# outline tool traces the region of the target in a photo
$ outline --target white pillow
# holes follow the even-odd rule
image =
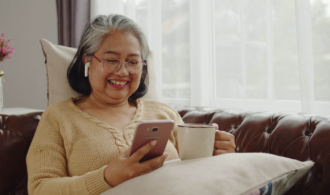
[[[244,194],[263,194],[268,191],[266,194],[283,194],[293,186],[301,177],[307,173],[314,163],[310,161],[303,162],[287,158],[265,153],[232,153],[212,157],[188,160],[176,160],[170,161],[160,168],[148,174],[131,179],[101,194],[102,195],[114,195],[118,194],[125,195],[131,194],[158,195],[163,195],[174,194],[183,195],[206,194],[210,195],[215,194],[229,194],[233,195]]]
[[[47,81],[48,99],[48,106],[49,106],[57,102],[63,101],[68,99],[71,97],[76,97],[80,95],[80,94],[74,91],[70,86],[67,79],[67,70],[77,50],[76,48],[67,47],[65,46],[55,45],[45,39],[40,39],[42,47],[46,60]],[[151,99],[158,100],[156,88],[156,83],[154,63],[152,53],[149,53],[147,60],[148,66],[149,82],[148,91],[146,95],[141,98],[147,99]]]

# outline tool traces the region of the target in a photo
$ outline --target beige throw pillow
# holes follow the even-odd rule
[[[80,94],[74,91],[70,86],[67,79],[67,70],[77,50],[76,48],[67,47],[53,44],[45,39],[40,39],[42,47],[46,60],[47,83],[48,97],[48,106],[58,102],[66,100],[72,97],[76,97],[80,95]],[[141,98],[147,99],[151,99],[158,100],[156,88],[156,83],[154,63],[152,53],[149,53],[147,61],[148,65],[149,81],[148,91],[146,95]]]
[[[279,195],[284,193],[292,187],[301,177],[307,173],[314,163],[310,161],[303,162],[287,158],[265,153],[231,153],[212,157],[188,160],[175,160],[167,162],[164,166],[148,174],[131,179],[101,194],[102,195],[115,195],[119,194],[124,195],[134,194],[155,195],[199,195],[203,194],[212,195],[231,195],[256,194]]]

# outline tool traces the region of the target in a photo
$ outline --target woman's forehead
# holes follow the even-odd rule
[[[101,45],[99,49],[104,55],[119,55],[124,54],[134,56],[141,56],[141,50],[140,43],[138,39],[134,34],[130,32],[126,32],[116,31],[106,36],[103,40]]]

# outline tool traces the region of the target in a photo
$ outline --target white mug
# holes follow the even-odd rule
[[[214,125],[208,124],[198,124],[189,123],[178,125],[177,132],[178,130],[178,137],[179,155],[181,160],[184,160],[198,158],[209,157],[213,155],[214,146],[215,138],[215,131],[216,129]]]

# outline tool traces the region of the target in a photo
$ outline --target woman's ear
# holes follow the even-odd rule
[[[82,57],[82,61],[84,65],[85,64],[88,62],[87,55],[85,52]]]

